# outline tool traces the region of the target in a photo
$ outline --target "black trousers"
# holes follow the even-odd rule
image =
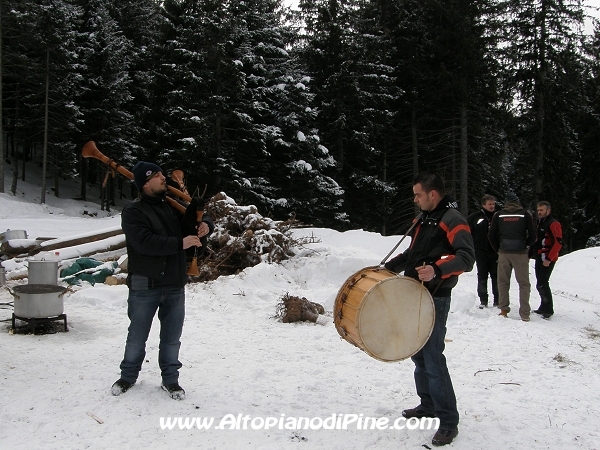
[[[493,299],[494,297],[494,303],[498,303],[497,271],[498,254],[493,251],[481,251],[475,250],[476,261],[478,282],[477,291],[481,303],[487,305],[488,303],[488,274],[491,279]]]
[[[555,264],[555,262],[551,262],[548,267],[544,266],[541,258],[536,258],[535,264],[536,286],[538,292],[540,296],[541,302],[540,306],[538,309],[541,313],[548,314],[554,314],[552,293],[549,284],[549,280]]]

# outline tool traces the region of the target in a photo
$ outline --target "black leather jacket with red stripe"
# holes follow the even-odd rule
[[[432,264],[437,275],[433,280],[423,283],[429,291],[440,297],[450,296],[451,290],[458,282],[458,275],[472,270],[475,259],[474,246],[469,226],[466,219],[456,208],[456,204],[445,196],[435,209],[429,212],[423,211],[411,235],[411,243],[406,250],[389,261],[384,265],[387,269],[398,273],[404,271],[404,275],[418,280],[418,274],[415,267]]]

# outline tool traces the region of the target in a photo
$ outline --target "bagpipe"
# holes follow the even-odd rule
[[[168,204],[175,210],[182,215],[182,229],[184,236],[191,235],[196,235],[198,227],[202,221],[204,213],[205,202],[202,198],[190,196],[185,185],[183,171],[175,169],[167,180],[167,195],[165,198]],[[83,146],[82,155],[85,158],[94,158],[99,160],[130,180],[134,179],[133,173],[99,151],[94,141],[89,141]],[[196,276],[200,275],[197,264],[198,252],[198,247],[194,247],[187,274]],[[202,245],[202,251],[206,250],[207,236],[203,236],[200,240]]]

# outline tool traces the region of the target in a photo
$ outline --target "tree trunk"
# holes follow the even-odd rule
[[[413,172],[413,176],[417,175],[419,171],[418,156],[417,136],[416,113],[416,108],[413,102],[411,110],[411,140],[412,152]]]
[[[460,210],[464,215],[468,215],[468,140],[467,127],[468,121],[466,104],[464,101],[461,106],[461,132],[460,155]]]
[[[56,197],[59,197],[59,172],[58,167],[55,163],[54,166],[54,187],[55,191],[54,193]],[[53,159],[56,161],[56,158]]]
[[[79,155],[80,163],[80,167],[81,185],[80,196],[81,200],[86,201],[87,199],[87,169],[88,167],[86,159],[81,156],[81,151]]]
[[[21,177],[22,181],[26,181],[26,162],[28,158],[30,151],[30,145],[28,144],[24,144],[23,147],[23,151],[22,155],[23,157],[21,162],[22,166],[21,173]]]
[[[388,219],[388,215],[387,210],[388,210],[387,199],[387,195],[384,190],[382,197],[382,209],[384,212],[383,221],[381,231],[382,236],[386,236],[386,227]],[[383,165],[382,182],[385,183],[387,182],[387,150],[384,150],[383,159]]]
[[[416,108],[413,102],[411,110],[411,141],[412,151],[413,173],[414,178],[419,172],[418,152],[417,127]],[[419,207],[415,203],[414,207],[415,213],[416,215],[419,211]]]
[[[3,128],[2,101],[2,80],[3,80],[2,63],[2,5],[0,5],[0,193],[4,193],[4,159],[5,161],[4,152],[4,132]]]
[[[49,91],[49,49],[47,49],[46,68],[46,78],[45,101],[44,131],[43,150],[42,179],[41,182],[42,182],[41,197],[40,203],[45,204],[46,181],[47,159],[48,130],[48,113]]]
[[[535,200],[539,201],[543,195],[544,181],[544,149],[545,105],[546,79],[547,72],[546,63],[546,41],[547,37],[546,22],[546,1],[541,1],[540,23],[539,58],[539,73],[537,81],[538,111],[537,110],[538,134],[536,145],[534,180],[534,188]]]
[[[218,102],[217,105],[215,121],[215,152],[217,158],[221,158],[223,153],[222,146],[223,145],[222,140],[223,135],[222,124],[222,111],[221,102]],[[221,190],[222,175],[218,174],[212,174],[215,176],[214,181],[216,190]],[[216,79],[220,81],[221,80],[221,60],[220,55],[216,65]],[[221,83],[219,82],[217,85],[216,94],[217,98],[220,97],[221,91]]]
[[[13,174],[11,188],[11,192],[15,197],[16,193],[17,186],[18,180],[18,171],[19,173],[18,164],[18,157],[16,153],[14,159]]]

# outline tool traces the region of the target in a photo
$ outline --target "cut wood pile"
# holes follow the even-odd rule
[[[277,305],[275,317],[285,323],[289,323],[302,321],[315,322],[315,323],[319,322],[319,316],[325,314],[325,308],[320,304],[310,301],[303,297],[302,298],[286,293]]]
[[[292,234],[291,228],[301,226],[300,222],[293,218],[283,221],[276,221],[261,215],[255,206],[241,206],[236,204],[234,200],[221,192],[206,202],[205,210],[215,222],[215,230],[209,238],[206,251],[198,260],[199,276],[193,276],[191,281],[206,281],[213,280],[222,275],[236,274],[248,267],[255,266],[261,262],[278,263],[293,256],[293,248],[308,242],[304,239],[295,239]]]

